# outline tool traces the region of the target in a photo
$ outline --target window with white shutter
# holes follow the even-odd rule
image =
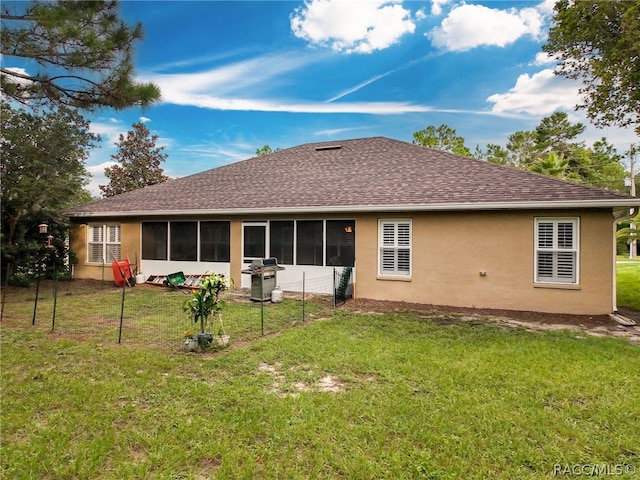
[[[579,222],[577,218],[535,218],[535,282],[542,283],[578,284],[579,236]]]
[[[88,263],[111,263],[114,258],[121,260],[121,226],[118,224],[107,224],[99,225],[95,224],[88,226],[88,242],[87,246],[88,258]]]
[[[410,219],[401,219],[397,220],[379,220],[379,275],[402,276],[411,276],[411,238],[412,236]]]

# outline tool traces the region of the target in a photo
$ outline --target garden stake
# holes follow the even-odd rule
[[[126,283],[127,282],[123,283],[122,292],[121,311],[120,320],[119,331],[118,340],[118,344],[122,343],[121,342],[122,332],[123,323],[124,309],[125,299]]]
[[[56,312],[57,300],[58,278],[58,274],[57,267],[54,263],[54,293],[53,306],[52,327],[52,331],[54,331],[55,326]]]
[[[303,272],[302,289],[302,322],[306,321],[305,320],[305,272]]]
[[[336,306],[336,270],[334,266],[333,271],[333,307],[335,310]]]
[[[6,274],[5,287],[2,292],[2,303],[0,313],[0,322],[2,321],[3,317],[4,309],[6,301],[7,288],[9,284],[10,272],[11,268],[11,264],[9,264],[6,270]]]
[[[264,289],[264,276],[265,275],[261,274],[261,290],[260,294],[261,304],[261,335],[264,336],[264,293],[263,295]]]
[[[36,325],[35,324],[37,307],[38,301],[40,282],[41,274],[40,269],[40,265],[38,265],[38,273],[36,287],[36,293],[35,298],[33,315],[32,322],[32,326]]]

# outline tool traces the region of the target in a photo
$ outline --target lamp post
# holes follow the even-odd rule
[[[39,249],[38,253],[36,255],[37,281],[36,286],[36,292],[34,304],[34,308],[32,322],[32,326],[34,326],[36,318],[40,284],[41,277],[45,253],[47,250],[52,252],[55,247],[52,243],[53,235],[47,235],[48,231],[48,224],[43,223],[38,225],[38,231],[40,236],[46,238],[44,245],[44,250]],[[55,324],[55,320],[57,299],[57,270],[54,263],[54,295],[53,314],[52,329]]]

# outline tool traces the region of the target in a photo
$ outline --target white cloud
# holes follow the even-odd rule
[[[542,38],[545,14],[536,8],[531,8],[502,10],[490,8],[480,5],[471,5],[463,4],[454,8],[442,22],[440,26],[425,35],[431,39],[433,46],[441,49],[451,51],[466,51],[484,45],[504,47],[527,35],[537,39]]]
[[[597,128],[584,116],[578,118],[574,121],[578,121],[586,125],[586,130],[580,138],[585,141],[587,145],[591,146],[595,141],[599,141],[602,137],[606,138],[608,143],[614,146],[619,153],[627,152],[632,144],[637,144],[638,138],[633,128],[621,128],[615,127]]]
[[[383,115],[434,111],[430,107],[403,102],[346,102],[342,103],[310,102],[290,101],[286,99],[279,99],[267,100],[247,98],[226,98],[205,94],[190,93],[191,92],[174,92],[171,99],[171,103],[182,105],[187,105],[216,110],[241,111],[281,112],[296,113],[347,113]]]
[[[541,3],[536,6],[536,9],[545,15],[553,15],[554,11],[555,4],[557,3],[557,0],[543,0]]]
[[[322,130],[315,132],[314,135],[319,136],[333,136],[346,134],[350,134],[352,132],[364,130],[370,128],[369,126],[355,126],[357,127],[342,128]]]
[[[326,101],[328,102],[333,102],[339,99],[351,94],[387,76],[394,71],[390,71],[382,74],[377,75],[364,81],[357,85],[349,88],[339,93]]]
[[[104,145],[111,146],[119,141],[119,134],[126,134],[127,128],[122,122],[113,118],[109,118],[108,123],[98,122],[91,122],[89,128],[92,133],[100,135]]]
[[[5,83],[10,83],[23,86],[32,84],[31,80],[27,78],[23,78],[19,76],[7,75],[5,78]],[[29,74],[24,68],[14,67],[4,67],[4,70],[8,72],[12,72],[18,75],[23,75],[28,76]],[[2,90],[2,85],[0,85],[0,98],[6,98],[6,97]],[[22,100],[28,101],[28,95],[24,95]],[[0,60],[2,60],[2,56],[0,56]]]
[[[5,70],[11,72],[15,73],[19,75],[23,75],[28,76],[29,74],[26,69],[17,67],[6,67]],[[24,83],[22,84],[30,83],[29,79],[24,79],[16,77],[12,77],[12,80],[16,83]]]
[[[303,7],[296,9],[291,17],[291,28],[294,35],[314,45],[331,47],[334,51],[349,53],[370,53],[377,50],[382,50],[398,42],[402,35],[415,32],[415,24],[411,17],[411,12],[400,5],[397,0],[374,0],[366,1],[338,0],[307,0]]]
[[[545,52],[541,52],[537,53],[533,62],[531,62],[531,65],[536,66],[540,66],[554,64],[556,63],[556,58],[553,56]]]
[[[255,154],[255,146],[250,146],[239,144],[232,144],[228,145],[215,142],[214,143],[198,144],[191,144],[185,147],[180,148],[180,152],[189,156],[197,158],[218,160],[220,159],[238,161],[249,158]]]
[[[576,104],[580,103],[580,97],[578,93],[579,86],[577,82],[555,75],[552,69],[545,69],[532,75],[523,74],[519,76],[514,87],[505,93],[497,93],[488,97],[487,101],[493,103],[492,113],[524,113],[534,115],[548,115],[559,109],[566,110],[574,110]]]
[[[450,0],[432,0],[432,4],[431,13],[436,16],[440,15],[442,12],[442,7],[447,4],[448,4]]]
[[[185,105],[216,110],[306,113],[348,113],[371,114],[395,114],[431,111],[430,107],[402,102],[363,102],[359,103],[337,102],[334,101],[362,87],[367,83],[362,84],[333,98],[329,102],[293,100],[272,95],[269,90],[287,83],[296,71],[314,61],[324,58],[324,55],[312,54],[299,55],[287,53],[255,58],[201,72],[178,74],[147,74],[141,80],[153,82],[161,88],[163,102],[178,105]],[[382,77],[377,77],[367,82],[372,82]]]
[[[434,54],[429,54],[422,57],[415,59],[397,67],[367,79],[352,87],[350,87],[340,92],[329,99],[328,102],[333,102],[346,96],[358,91],[363,88],[376,82],[381,79],[398,72],[405,70],[434,57]]]
[[[92,195],[100,197],[102,193],[98,185],[105,185],[109,183],[109,181],[105,175],[105,168],[110,167],[117,163],[113,161],[108,161],[95,165],[86,167],[87,171],[91,174],[92,178],[86,188]]]
[[[92,166],[88,166],[87,169],[91,174],[98,177],[102,174],[102,178],[106,178],[104,175],[104,170],[107,168],[112,166],[116,164],[118,162],[112,161],[108,161]]]
[[[139,119],[140,123],[144,123],[151,122],[151,119],[147,117],[143,116],[139,117]]]
[[[318,59],[318,55],[300,54],[289,52],[279,54],[271,54],[231,63],[212,69],[195,72],[176,74],[168,74],[150,73],[141,76],[141,81],[157,83],[162,92],[162,100],[172,103],[172,96],[181,92],[204,92],[215,91],[217,95],[236,94],[243,91],[254,93],[259,90],[272,87],[276,82],[286,78],[288,74],[301,68]],[[164,69],[161,65],[158,69]]]

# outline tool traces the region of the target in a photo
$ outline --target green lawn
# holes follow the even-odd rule
[[[617,298],[618,306],[625,306],[640,311],[640,257],[632,260],[619,256],[617,263]]]
[[[324,320],[281,322],[279,335],[258,336],[214,354],[187,354],[174,349],[80,339],[39,329],[2,326],[1,347],[2,368],[1,451],[2,479],[207,479],[212,478],[317,479],[529,479],[554,478],[554,469],[590,464],[605,465],[630,472],[640,468],[640,348],[620,339],[590,337],[567,332],[529,332],[522,329],[462,321],[458,316],[432,319],[405,312],[386,314],[358,314],[339,310]],[[227,315],[240,323],[232,304]]]

